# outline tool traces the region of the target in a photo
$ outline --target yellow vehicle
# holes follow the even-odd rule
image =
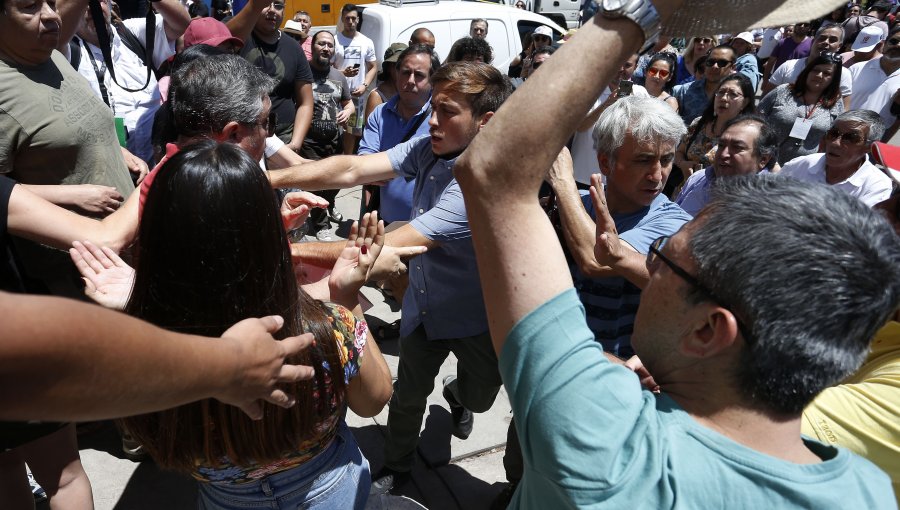
[[[301,10],[309,13],[311,17],[311,26],[331,26],[336,25],[340,15],[340,11],[345,3],[357,3],[347,0],[285,0],[284,20],[291,20],[296,12]],[[368,1],[358,3],[367,3]]]

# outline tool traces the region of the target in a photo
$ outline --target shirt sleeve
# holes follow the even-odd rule
[[[410,222],[412,227],[428,239],[439,242],[454,241],[471,237],[462,192],[457,182],[454,178],[443,192],[437,204],[432,208]]]
[[[294,79],[295,82],[299,82],[312,83],[314,80],[309,64],[299,44],[292,44],[296,50],[296,55],[297,67]]]
[[[152,53],[153,64],[157,69],[170,57],[175,54],[175,40],[169,40],[165,31],[165,22],[161,15],[157,13],[155,22],[154,47]],[[146,48],[146,22],[145,18],[130,18],[123,21],[124,26],[130,30],[142,43]],[[142,59],[144,55],[139,55]]]
[[[540,306],[515,325],[508,335],[499,357],[499,367],[513,410],[526,463],[542,476],[569,490],[599,490],[597,480],[605,478],[622,462],[621,451],[632,434],[640,417],[643,400],[638,378],[625,367],[611,364],[603,354],[602,348],[586,325],[585,312],[574,289],[569,289]],[[598,430],[602,430],[603,440],[597,440]],[[587,461],[591,469],[584,470]]]
[[[381,112],[386,103],[383,103],[375,107],[368,117],[366,123],[358,151],[358,155],[374,154],[381,151],[380,134],[381,130],[382,116]],[[395,161],[391,160],[393,165]],[[393,166],[396,170],[396,165]]]
[[[390,162],[395,173],[408,179],[412,179],[416,177],[420,166],[425,157],[433,157],[431,150],[429,137],[426,134],[397,145],[387,151]],[[428,153],[423,152],[424,149]]]
[[[370,41],[368,41],[367,44],[365,59],[366,62],[377,62],[377,57],[375,53],[374,44]]]
[[[358,375],[366,347],[368,330],[367,323],[363,320],[356,318],[350,310],[338,305],[329,305],[331,313],[330,320],[339,351],[341,362],[344,369],[345,383],[349,383],[350,380]]]
[[[788,68],[791,67],[788,62],[785,62],[775,70],[772,74],[769,79],[769,83],[776,85],[781,85],[787,83],[787,76],[790,71]]]
[[[633,228],[621,233],[619,237],[630,245],[641,254],[646,254],[649,250],[651,243],[660,237],[673,235],[686,223],[691,220],[691,216],[677,205],[667,200],[663,204],[652,210]]]
[[[841,72],[840,84],[841,96],[847,96],[852,95],[852,78],[847,70],[843,69]]]
[[[341,95],[341,101],[349,100],[352,98],[351,91],[347,78],[341,73],[336,73],[340,75],[340,82],[342,90]],[[365,112],[358,112],[358,114],[362,114]]]

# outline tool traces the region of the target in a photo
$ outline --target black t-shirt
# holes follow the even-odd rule
[[[330,67],[326,70],[319,70],[313,67],[312,72],[314,80],[313,85],[314,110],[312,122],[303,145],[311,148],[316,156],[310,159],[322,159],[338,153],[341,147],[340,139],[341,129],[336,120],[338,114],[342,109],[342,102],[351,99],[349,86],[347,80],[339,70]]]
[[[252,34],[241,51],[241,56],[246,59],[268,75],[277,80],[276,86],[270,94],[270,98],[272,102],[272,111],[276,113],[278,125],[293,124],[296,112],[295,97],[295,82],[313,83],[313,79],[309,64],[297,41],[282,35],[275,44],[267,44]]]

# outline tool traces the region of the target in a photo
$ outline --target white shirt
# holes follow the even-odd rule
[[[807,58],[802,58],[787,61],[777,68],[770,77],[769,82],[774,85],[791,84],[795,83],[800,74],[806,66]],[[841,73],[840,84],[841,96],[850,96],[853,92],[853,80],[847,70],[843,69]]]
[[[859,199],[867,205],[871,207],[885,200],[890,197],[892,186],[891,179],[872,164],[866,155],[866,160],[855,173],[845,180],[831,185]],[[781,174],[802,181],[826,184],[825,161],[827,155],[819,153],[798,157],[786,163],[781,170]]]
[[[80,39],[81,54],[78,72],[85,77],[97,96],[102,99],[98,78],[94,65],[103,72],[103,79],[114,115],[123,118],[126,128],[130,131],[135,130],[139,119],[154,101],[158,104],[160,100],[157,88],[157,82],[151,71],[150,81],[145,89],[135,92],[128,92],[113,81],[104,63],[101,49]],[[115,29],[111,28],[112,45],[111,56],[115,67],[116,81],[128,89],[136,89],[141,87],[147,79],[147,68],[142,64],[141,59],[126,46]],[[156,15],[156,29],[152,59],[157,68],[175,52],[175,43],[166,38],[164,22],[161,15]],[[146,45],[144,17],[124,20],[125,26],[140,40]]]
[[[376,62],[377,58],[375,53],[374,44],[371,39],[358,31],[352,39],[338,32],[335,39],[335,46],[334,67],[340,70],[343,70],[355,64],[359,64],[359,71],[356,76],[347,78],[349,89],[353,90],[363,84],[365,79],[367,62]]]
[[[780,28],[769,28],[764,31],[760,47],[756,55],[761,59],[769,58],[777,45],[782,40],[783,34]]]
[[[597,152],[594,148],[593,135],[593,126],[585,132],[578,132],[574,135],[571,152],[573,160],[575,180],[579,183],[590,185],[590,175],[600,172],[599,163],[597,157]],[[598,107],[609,97],[610,89],[607,87],[601,94],[590,111],[592,111]],[[651,97],[644,87],[639,85],[633,85],[633,95],[640,97]]]
[[[885,123],[885,127],[889,128],[895,121],[897,117],[889,113],[893,95],[900,87],[900,69],[888,76],[885,74],[880,65],[881,57],[866,62],[862,62],[852,65],[849,71],[852,76],[854,87],[857,91],[851,99],[850,108],[854,110],[859,109],[866,109],[879,113]]]

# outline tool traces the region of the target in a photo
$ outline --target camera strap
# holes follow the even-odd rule
[[[142,58],[147,70],[146,80],[140,88],[130,89],[121,85],[116,79],[111,52],[111,39],[99,0],[90,0],[89,8],[94,25],[105,64],[114,83],[124,90],[130,92],[137,92],[146,89],[149,84],[152,73],[152,50],[155,46],[156,19],[152,9],[148,7],[146,18],[144,54]]]

